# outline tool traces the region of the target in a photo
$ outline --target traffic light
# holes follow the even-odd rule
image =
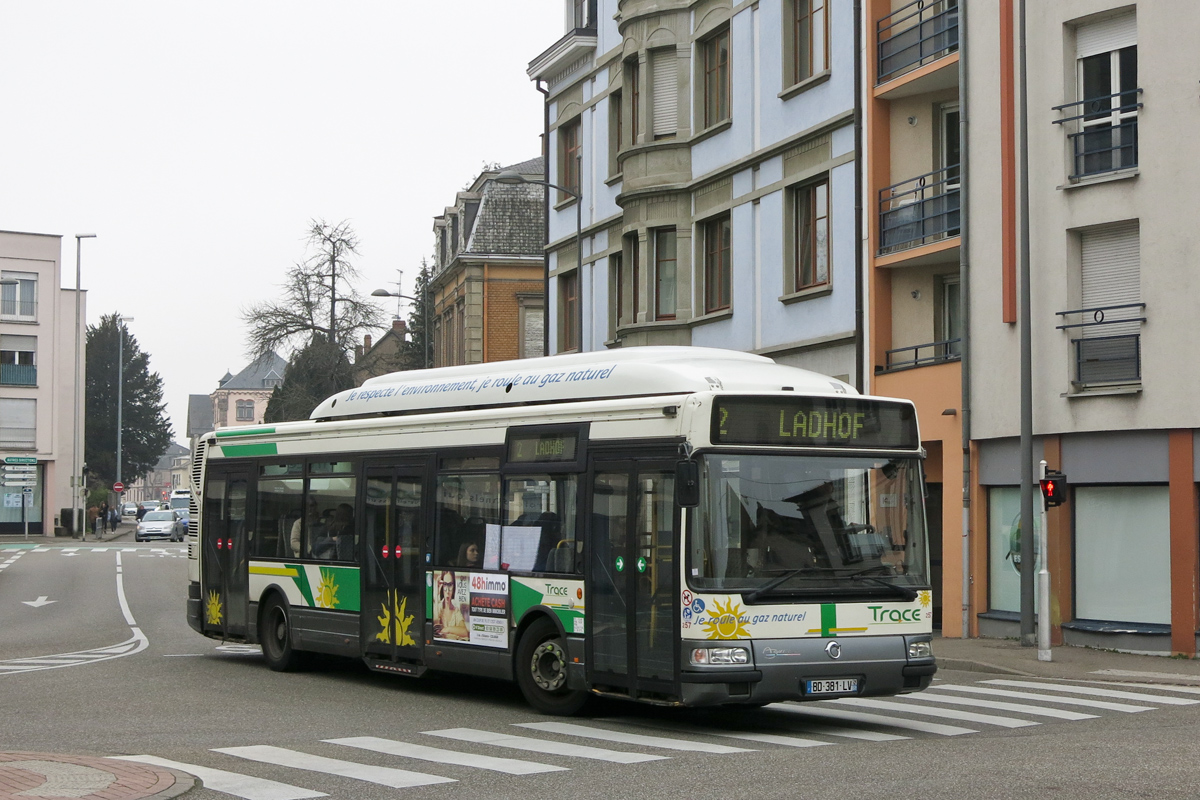
[[[1066,498],[1067,485],[1063,474],[1057,471],[1047,470],[1045,478],[1040,481],[1040,485],[1047,507],[1056,507],[1062,505]]]

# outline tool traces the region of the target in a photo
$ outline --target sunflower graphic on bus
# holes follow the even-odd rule
[[[732,639],[749,638],[750,634],[747,628],[748,618],[744,615],[740,604],[734,602],[732,598],[727,598],[725,605],[715,600],[706,610],[708,619],[700,620],[700,624],[704,629],[708,639]]]

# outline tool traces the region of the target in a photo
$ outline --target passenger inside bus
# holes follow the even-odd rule
[[[482,567],[482,551],[478,543],[474,541],[469,541],[464,543],[460,546],[458,556],[453,565],[454,566],[474,569],[478,569]]]

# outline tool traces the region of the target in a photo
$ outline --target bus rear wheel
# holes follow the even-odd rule
[[[290,631],[288,610],[286,604],[277,597],[268,602],[263,612],[260,627],[260,638],[265,659],[270,669],[281,672],[295,670],[299,663],[299,656],[293,648],[290,639]]]
[[[567,663],[566,644],[553,623],[544,617],[534,622],[525,632],[518,643],[516,658],[516,674],[518,685],[529,704],[539,712],[552,715],[567,716],[575,714],[582,710],[589,697],[587,691],[567,689]]]

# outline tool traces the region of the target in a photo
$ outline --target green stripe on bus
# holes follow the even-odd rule
[[[242,428],[229,430],[217,431],[215,435],[218,438],[240,437],[247,436],[267,434],[272,434],[276,431],[274,427],[267,427],[263,428]]]
[[[220,445],[222,453],[225,457],[250,456],[256,456],[277,455],[277,445],[273,442],[267,442],[269,443],[237,445]]]
[[[837,608],[836,604],[821,604],[821,632],[823,637],[837,636],[831,630],[837,627]]]

